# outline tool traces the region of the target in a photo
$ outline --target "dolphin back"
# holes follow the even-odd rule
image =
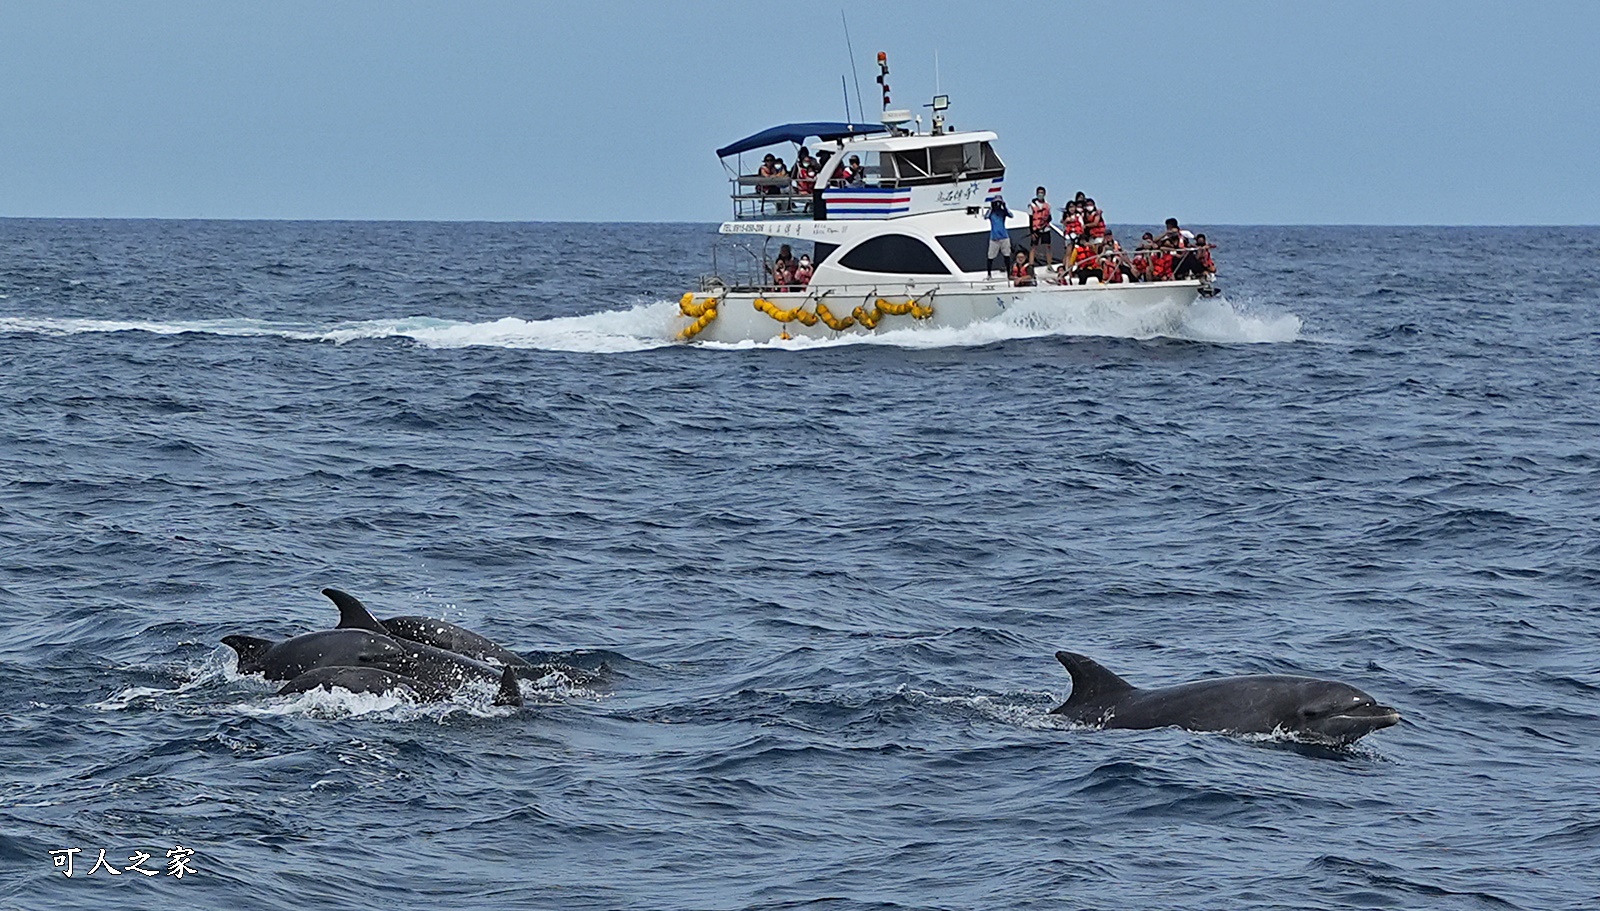
[[[1065,651],[1057,651],[1056,657],[1069,673],[1072,681],[1072,690],[1066,702],[1052,710],[1052,714],[1092,716],[1103,712],[1110,701],[1134,691],[1135,687],[1086,656]]]
[[[447,621],[419,616],[399,616],[384,619],[381,624],[394,636],[465,655],[475,659],[521,670],[531,669],[532,664],[524,658],[500,646],[488,638]]]

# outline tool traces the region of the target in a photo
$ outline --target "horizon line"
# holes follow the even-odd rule
[[[557,219],[431,218],[345,217],[224,217],[144,216],[0,215],[0,222],[33,221],[83,222],[90,221],[146,222],[236,222],[259,223],[327,223],[509,225],[678,225],[719,226],[726,221],[645,220],[593,221]],[[1600,222],[1586,223],[1531,222],[1507,223],[1466,222],[1458,223],[1430,222],[1223,222],[1199,221],[1193,223],[1218,227],[1420,228],[1600,228]],[[1140,224],[1138,220],[1120,220],[1110,224]],[[1158,224],[1161,218],[1147,223]]]

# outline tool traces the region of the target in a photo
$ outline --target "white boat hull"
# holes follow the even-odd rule
[[[787,337],[826,339],[906,331],[959,328],[987,321],[1004,320],[1038,324],[1038,328],[1082,327],[1082,334],[1108,334],[1093,327],[1116,325],[1115,334],[1150,337],[1166,334],[1178,326],[1201,293],[1199,281],[1013,287],[1004,280],[928,288],[857,288],[846,290],[771,293],[721,292],[685,296],[687,314],[678,318],[674,328],[685,341],[725,343],[764,342]],[[917,305],[917,313],[887,314],[879,301],[889,304],[888,309],[903,309],[907,300]],[[715,316],[705,320],[706,300],[715,298]],[[824,315],[830,317],[837,328],[827,324]],[[872,326],[859,319],[864,312]]]

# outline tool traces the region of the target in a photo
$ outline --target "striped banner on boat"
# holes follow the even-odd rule
[[[829,217],[887,217],[908,214],[910,209],[911,194],[909,189],[859,187],[855,188],[837,188],[824,190],[823,195]]]

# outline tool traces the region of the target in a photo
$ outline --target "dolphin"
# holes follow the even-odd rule
[[[501,686],[500,698],[509,698],[503,670],[515,674],[514,669],[493,667],[460,654],[366,630],[334,629],[305,634],[277,642],[250,636],[230,635],[221,640],[238,653],[239,673],[261,673],[266,679],[288,681],[314,669],[326,667],[372,668],[420,681],[428,686],[454,691],[472,680]],[[516,702],[510,704],[521,705],[519,688]]]
[[[533,665],[524,658],[502,647],[485,637],[443,620],[419,616],[398,616],[379,621],[360,600],[340,590],[325,587],[322,591],[340,610],[339,628],[368,630],[458,653],[480,661],[527,670]]]
[[[339,688],[355,693],[381,695],[394,692],[410,696],[419,701],[443,701],[451,694],[444,688],[372,666],[324,666],[309,670],[293,678],[276,692],[280,696],[304,693],[317,689],[329,690]]]
[[[305,634],[276,642],[251,636],[231,635],[223,637],[223,643],[234,649],[238,656],[238,671],[242,674],[260,673],[270,680],[289,680],[315,668],[327,666],[386,667],[388,663],[404,657],[406,651],[391,637],[363,630],[335,629]]]
[[[1155,689],[1138,689],[1084,655],[1059,650],[1055,656],[1073,678],[1069,700],[1051,711],[1077,723],[1112,729],[1146,729],[1174,726],[1188,730],[1248,734],[1284,733],[1301,740],[1330,745],[1347,745],[1371,732],[1397,723],[1401,719],[1397,710],[1377,703],[1370,695],[1345,683],[1298,676],[1256,675],[1211,679]]]
[[[369,666],[323,666],[308,671],[293,678],[278,691],[277,695],[292,695],[318,689],[330,690],[337,687],[356,693],[376,694],[400,693],[421,701],[435,702],[447,700],[452,694],[450,690],[440,685]],[[502,673],[494,704],[499,705],[522,706],[523,701],[517,676],[511,668],[505,668]]]

